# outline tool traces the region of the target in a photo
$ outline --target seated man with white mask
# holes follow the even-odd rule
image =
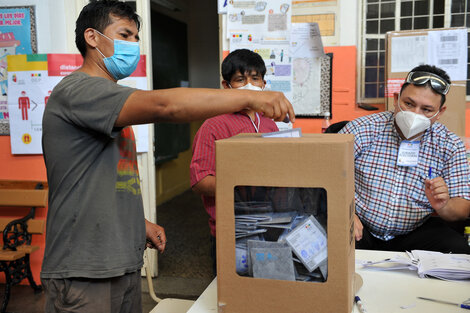
[[[355,224],[356,248],[363,249],[398,251],[418,249],[445,252],[470,254],[470,248],[461,234],[449,227],[445,222],[466,219],[470,213],[470,191],[469,182],[470,172],[463,142],[443,125],[437,121],[446,110],[445,97],[450,87],[450,79],[444,71],[434,66],[422,65],[413,69],[407,76],[399,95],[395,95],[394,112],[387,111],[362,117],[347,124],[339,133],[350,133],[355,135],[354,155],[355,159],[355,203],[356,207]],[[432,213],[436,214],[441,218],[430,218]]]
[[[190,175],[192,190],[200,194],[205,208],[209,216],[209,223],[211,235],[211,251],[215,273],[216,250],[215,239],[215,141],[231,137],[241,133],[262,133],[278,131],[278,128],[273,120],[265,117],[247,108],[239,112],[221,115],[206,120],[195,136],[193,144],[193,155],[190,167]],[[222,86],[226,89],[245,89],[263,91],[266,84],[264,77],[266,70],[265,64],[260,55],[247,49],[241,49],[231,52],[222,63],[221,70],[223,79]]]

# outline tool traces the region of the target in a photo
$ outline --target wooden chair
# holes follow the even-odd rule
[[[29,212],[23,218],[10,218],[4,217],[0,218],[0,227],[3,231],[3,248],[0,252],[0,271],[5,272],[6,285],[5,287],[4,298],[0,312],[5,313],[10,296],[11,287],[19,283],[26,278],[33,289],[36,293],[42,291],[42,287],[36,284],[33,278],[30,266],[30,254],[40,248],[31,244],[32,234],[43,234],[45,221],[42,219],[35,219],[35,211],[36,207],[45,207],[47,204],[47,183],[43,182],[7,181],[0,181],[0,207],[8,208],[23,207],[30,208]]]

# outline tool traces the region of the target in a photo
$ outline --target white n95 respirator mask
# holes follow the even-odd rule
[[[259,91],[263,91],[263,88],[256,86],[255,86],[250,83],[247,84],[241,87],[235,89],[244,90],[248,90]]]
[[[422,115],[413,112],[405,111],[399,111],[395,116],[395,121],[397,125],[406,139],[408,139],[424,131],[429,128],[431,124],[430,119]]]

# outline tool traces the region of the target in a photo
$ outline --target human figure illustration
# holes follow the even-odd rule
[[[30,102],[29,97],[26,97],[26,92],[24,91],[21,92],[21,97],[18,98],[19,109],[22,111],[22,120],[28,120],[28,110],[30,107]]]
[[[46,95],[44,102],[45,100],[45,106],[46,106],[48,101],[51,94],[51,90],[49,90],[48,93],[47,97]]]

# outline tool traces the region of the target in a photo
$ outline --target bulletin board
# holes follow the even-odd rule
[[[467,54],[467,28],[447,28],[427,30],[400,31],[388,32],[386,36],[386,90],[385,94],[386,106],[388,110],[394,110],[394,94],[398,94],[407,74],[412,68],[421,64],[427,64],[434,65],[445,70],[449,75],[452,83],[449,92],[446,96],[446,109],[439,121],[458,136],[465,136],[466,98]]]

